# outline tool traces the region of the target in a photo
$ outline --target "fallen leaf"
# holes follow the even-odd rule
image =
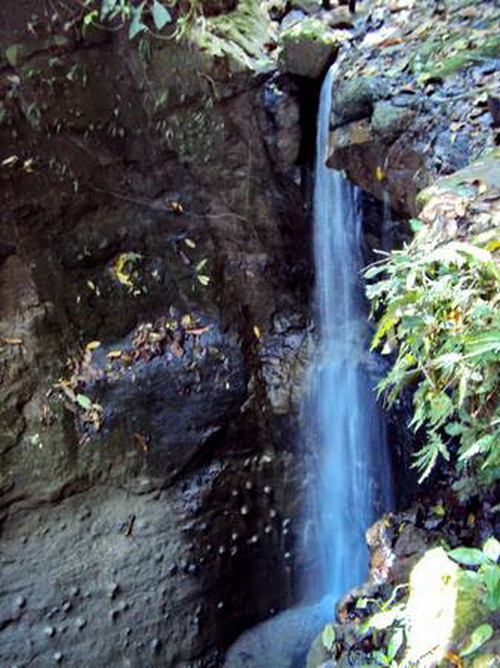
[[[106,355],[108,359],[116,359],[121,357],[123,353],[121,350],[115,350],[111,351]]]
[[[261,332],[258,326],[255,325],[253,328],[253,332],[256,338],[259,339],[261,338]]]
[[[175,357],[182,357],[184,354],[184,350],[182,346],[177,341],[173,341],[171,345],[170,346],[170,350]]]
[[[4,159],[1,164],[4,167],[11,167],[15,165],[19,160],[19,157],[16,155],[12,155]]]
[[[204,327],[191,329],[186,330],[186,333],[191,335],[198,336],[210,331],[211,327],[212,326],[208,326]]]
[[[21,345],[23,344],[23,340],[22,338],[14,337],[12,338],[8,337],[4,337],[6,338],[2,338],[2,342],[7,345]]]
[[[184,211],[183,205],[180,202],[174,201],[169,202],[170,210],[174,213],[178,215],[181,215]]]
[[[192,240],[189,238],[185,238],[184,241],[185,245],[192,249],[196,248],[196,243]]]
[[[83,394],[80,393],[76,395],[76,403],[81,406],[84,410],[88,410],[92,409],[93,405],[93,403],[91,399],[87,396]]]
[[[102,342],[96,340],[89,342],[86,346],[86,350],[91,351],[92,351],[98,348],[101,344],[101,343]]]
[[[194,321],[191,315],[189,314],[185,314],[181,319],[181,325],[184,329],[188,329],[194,325]]]
[[[134,438],[136,445],[137,445],[145,452],[149,451],[149,447],[146,441],[143,436],[139,433],[134,433]]]

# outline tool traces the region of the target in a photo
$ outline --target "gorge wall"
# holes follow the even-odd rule
[[[307,224],[297,163],[300,146],[298,86],[272,68],[264,73],[255,66],[271,28],[269,18],[256,2],[240,3],[241,47],[220,36],[227,53],[219,57],[171,40],[131,44],[125,31],[66,29],[64,12],[52,14],[43,2],[2,3],[1,119],[0,326],[2,339],[0,421],[2,558],[1,666],[216,666],[218,652],[244,628],[293,600],[291,582],[294,515],[300,494],[300,475],[292,455],[297,393],[310,338],[307,328],[307,295],[310,278]],[[218,21],[224,6],[207,11]]]

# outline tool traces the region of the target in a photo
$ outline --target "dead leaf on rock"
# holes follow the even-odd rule
[[[182,357],[184,354],[184,350],[183,348],[178,341],[174,340],[171,344],[170,346],[170,350],[175,357]]]
[[[16,346],[17,345],[21,345],[23,344],[23,340],[22,338],[14,337],[5,337],[3,338],[2,339],[2,343],[6,345]]]
[[[199,336],[211,330],[211,326],[207,326],[205,327],[190,329],[186,330],[186,333],[195,336]]]
[[[141,448],[143,452],[148,452],[149,448],[149,447],[144,437],[139,433],[134,433],[134,440],[137,446]]]

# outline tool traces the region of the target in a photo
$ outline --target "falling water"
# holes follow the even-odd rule
[[[366,574],[368,561],[364,532],[380,511],[390,505],[391,487],[384,423],[376,402],[373,390],[374,364],[368,351],[369,331],[360,273],[362,265],[361,248],[361,217],[355,190],[340,173],[325,167],[334,66],[328,73],[321,91],[317,131],[314,201],[314,243],[316,282],[316,304],[320,338],[318,356],[310,371],[304,417],[305,438],[315,458],[311,523],[315,526],[321,561],[322,578],[321,591],[337,599],[352,587],[362,582]]]

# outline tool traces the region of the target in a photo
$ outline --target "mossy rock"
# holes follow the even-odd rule
[[[443,177],[434,182],[434,184],[419,193],[416,200],[418,208],[423,208],[433,197],[450,192],[462,196],[474,196],[477,190],[474,184],[482,184],[489,190],[500,189],[500,148],[485,155],[464,168],[448,176]]]
[[[324,645],[322,638],[322,631],[315,638],[311,644],[307,657],[306,668],[317,668],[325,663],[326,661],[331,660],[331,656],[327,651]]]
[[[232,74],[263,69],[274,62],[266,50],[265,45],[276,40],[275,28],[265,7],[257,0],[240,0],[235,10],[229,13],[207,18],[190,36],[193,42],[212,59],[225,59],[228,64],[228,69]]]
[[[488,617],[489,612],[485,604],[481,585],[470,571],[461,568],[449,558],[443,548],[435,548],[428,551],[413,569],[410,578],[410,591],[406,609],[406,624],[407,650],[404,660],[405,665],[417,665],[422,668],[437,664],[448,651],[462,641],[481,623]]]
[[[325,69],[336,53],[341,43],[343,31],[331,31],[320,19],[313,17],[308,17],[299,23],[295,24],[281,34],[279,63],[280,69],[284,72],[314,79],[322,75]]]
[[[290,5],[290,9],[299,9],[307,13],[318,11],[321,7],[321,0],[291,0]]]
[[[336,90],[333,96],[332,105],[333,114],[332,125],[334,128],[349,122],[369,117],[372,113],[377,102],[389,94],[389,85],[386,79],[378,76],[361,76],[346,81]]]
[[[434,79],[442,80],[451,75],[483,61],[500,57],[500,38],[497,34],[486,39],[478,46],[472,49],[468,48],[469,39],[466,37],[462,37],[455,40],[451,44],[452,50],[455,43],[456,51],[451,55],[442,57],[441,50],[436,44],[429,45],[435,49],[431,63],[435,63],[418,75],[417,81],[421,84]],[[426,49],[419,54],[421,58],[426,55],[427,51]],[[474,35],[472,32],[470,39],[473,39]]]
[[[372,127],[375,134],[387,141],[392,141],[402,134],[415,116],[415,112],[408,108],[395,106],[389,101],[382,100],[376,103],[371,120]]]
[[[35,54],[41,52],[48,51],[59,48],[68,48],[73,43],[69,38],[61,35],[56,35],[46,40],[32,40],[22,43],[15,43],[10,45],[5,48],[5,58],[11,67],[17,67]]]

